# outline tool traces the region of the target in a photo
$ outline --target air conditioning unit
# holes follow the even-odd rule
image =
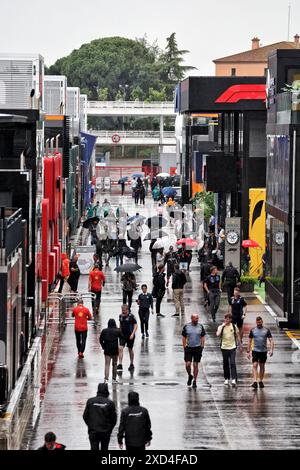
[[[43,110],[43,91],[44,69],[44,60],[42,56],[38,54],[18,54],[0,53],[0,109],[28,109]]]
[[[80,131],[86,132],[87,130],[87,95],[83,94],[81,94],[80,97]]]
[[[67,87],[67,116],[69,116],[70,120],[71,141],[73,142],[74,137],[79,137],[79,129],[80,107],[80,88],[76,87]]]
[[[47,115],[66,115],[67,88],[67,77],[62,75],[61,76],[55,75],[46,75],[44,78],[44,110]]]
[[[78,118],[79,120],[80,114],[80,88],[76,87],[67,87],[67,113],[66,113],[69,117]]]

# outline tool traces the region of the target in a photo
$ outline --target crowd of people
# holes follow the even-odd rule
[[[103,271],[103,262],[107,266],[111,257],[116,257],[116,270],[125,265],[125,269],[120,278],[120,288],[122,292],[122,303],[118,321],[112,317],[100,333],[99,342],[104,354],[104,382],[99,384],[96,396],[88,400],[83,417],[88,429],[91,449],[108,450],[111,434],[117,422],[116,406],[109,398],[108,382],[111,370],[112,384],[118,384],[118,375],[123,373],[124,348],[128,349],[130,373],[134,373],[134,345],[138,330],[138,322],[132,311],[134,293],[139,291],[136,299],[142,342],[150,337],[149,326],[150,315],[155,313],[157,318],[165,318],[165,314],[161,312],[164,297],[171,284],[175,309],[174,317],[185,316],[185,288],[189,280],[193,253],[192,248],[183,241],[179,245],[159,246],[159,237],[150,237],[150,250],[152,266],[152,290],[144,283],[139,287],[134,272],[126,270],[126,263],[133,261],[138,262],[139,251],[142,246],[142,221],[139,213],[132,217],[132,223],[128,224],[129,216],[120,206],[115,212],[106,198],[102,205],[98,202],[87,209],[87,219],[98,218],[98,222],[90,226],[91,241],[95,248],[93,263],[89,276],[88,288],[92,295],[92,312],[85,306],[80,294],[77,306],[73,308],[74,325],[78,355],[78,359],[83,359],[87,340],[88,324],[100,314],[101,293],[105,285],[106,277]],[[220,340],[220,347],[223,359],[224,385],[236,387],[238,382],[236,362],[236,350],[243,351],[243,326],[247,313],[247,303],[240,290],[241,282],[239,271],[231,264],[223,265],[225,231],[221,226],[217,226],[213,215],[209,223],[209,232],[205,238],[203,246],[198,252],[198,260],[200,264],[200,282],[202,286],[204,307],[211,316],[212,322],[216,322],[222,291],[226,291],[228,307],[223,323],[217,327],[215,334]],[[148,411],[140,406],[138,393],[130,392],[128,396],[128,407],[122,410],[117,438],[121,449],[125,438],[126,450],[144,450],[152,440],[151,423]],[[194,313],[182,329],[182,342],[187,380],[187,386],[196,389],[199,373],[199,367],[205,347],[206,330],[200,322],[198,314]],[[258,315],[255,326],[250,331],[247,346],[247,354],[253,365],[253,389],[263,388],[269,341],[269,356],[273,355],[274,343],[270,329],[264,327],[262,318]],[[80,275],[78,264],[78,254],[75,253],[71,260],[63,253],[59,291],[64,293],[67,284],[72,292],[78,293],[78,282]],[[145,204],[144,184],[138,177],[133,188],[135,202]],[[43,450],[59,450],[65,447],[57,443],[54,433],[47,433]],[[110,218],[115,220],[115,237],[105,221]],[[164,207],[160,201],[157,213],[158,220],[162,221]],[[98,223],[104,220],[104,231],[99,235]],[[126,218],[126,223],[121,231],[121,216]],[[125,236],[126,230],[130,248],[127,244]],[[166,202],[166,207],[172,207],[171,203]],[[150,233],[153,228],[150,223]],[[161,231],[162,225],[157,228]]]

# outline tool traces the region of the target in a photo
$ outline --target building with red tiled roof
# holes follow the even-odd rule
[[[214,60],[215,66],[215,76],[265,76],[268,66],[268,56],[274,51],[278,49],[300,49],[300,38],[298,34],[294,36],[294,37],[294,42],[284,41],[265,46],[260,46],[260,39],[256,37],[252,39],[252,49],[247,51],[222,58]]]

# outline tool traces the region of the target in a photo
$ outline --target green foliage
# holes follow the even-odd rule
[[[249,275],[242,275],[241,278],[241,284],[245,284],[252,285],[254,286],[256,282],[256,278],[253,277]]]
[[[59,59],[53,65],[46,70],[48,74],[66,75],[68,79],[68,85],[81,87],[81,93],[86,93],[89,100],[152,100],[157,101],[173,99],[174,87],[184,76],[189,67],[182,65],[183,57],[188,51],[178,49],[174,32],[167,40],[167,46],[165,51],[161,51],[156,43],[150,44],[145,36],[141,39],[132,40],[120,37],[100,38],[82,46],[67,56]]]
[[[107,101],[108,99],[109,91],[108,93],[108,89],[107,87],[105,88],[100,88],[98,92],[98,100],[101,101]]]
[[[202,192],[197,192],[194,197],[194,198],[191,199],[192,204],[193,204],[198,207],[203,207],[204,211],[204,219],[208,222],[211,216],[212,215],[213,215],[215,211],[214,198],[214,194],[211,192],[204,191]]]

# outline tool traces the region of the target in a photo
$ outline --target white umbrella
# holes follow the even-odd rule
[[[159,177],[170,177],[170,174],[168,173],[160,173],[155,176]]]
[[[176,235],[171,235],[167,238],[169,239],[161,239],[161,238],[156,241],[153,246],[154,249],[159,249],[163,248],[168,251],[170,246],[173,246],[175,252],[178,248],[176,245],[176,242],[177,240],[175,236]]]
[[[161,239],[159,239],[154,243],[152,248],[154,249],[158,249],[165,248],[165,245],[163,240]]]

